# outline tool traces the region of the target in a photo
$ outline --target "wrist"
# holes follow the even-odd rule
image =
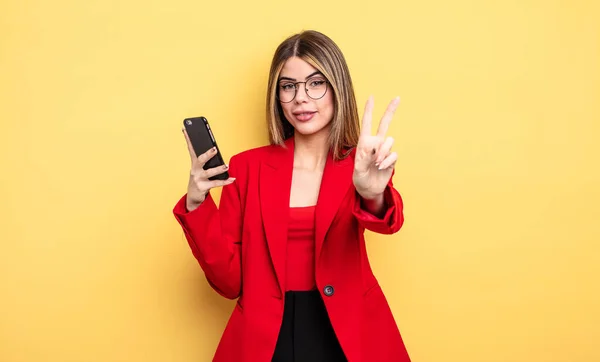
[[[198,200],[191,200],[188,195],[186,202],[186,208],[188,212],[194,211],[197,208],[203,203],[206,197],[206,195],[205,195]]]
[[[364,195],[359,193],[361,200],[361,204],[363,209],[368,212],[376,216],[381,217],[385,212],[385,199],[383,193],[372,195]]]
[[[375,193],[371,191],[367,190],[362,190],[357,188],[356,190],[362,199],[367,200],[376,200],[380,198],[380,197],[383,198],[383,192],[381,193]]]
[[[191,212],[195,210],[196,208],[200,206],[201,203],[194,203],[186,202],[186,208],[187,212]]]

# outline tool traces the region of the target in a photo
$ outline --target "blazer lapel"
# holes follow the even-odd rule
[[[326,163],[321,183],[316,210],[315,241],[316,245],[315,254],[316,261],[318,261],[326,234],[339,208],[342,201],[352,185],[352,175],[354,167],[353,157],[350,155],[344,159],[339,161],[334,161],[331,152]]]
[[[293,168],[294,144],[293,137],[285,141],[285,147],[276,147],[261,164],[259,185],[261,210],[264,227],[269,251],[277,279],[283,296],[285,292],[286,251],[288,234],[289,206]],[[321,183],[316,210],[315,235],[315,256],[317,260],[320,255],[326,234],[344,198],[352,185],[353,159],[351,155],[341,161],[334,161],[331,152],[327,159]]]
[[[286,147],[276,147],[269,155],[261,165],[259,186],[261,211],[268,247],[273,265],[281,289],[282,297],[285,292],[286,249],[287,245],[289,210],[289,205],[293,166],[294,141],[293,137],[285,141]]]

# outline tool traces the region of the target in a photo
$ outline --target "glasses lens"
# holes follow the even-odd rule
[[[294,83],[281,83],[278,87],[278,97],[280,101],[286,103],[292,101],[295,96],[296,91]]]
[[[314,78],[310,79],[307,83],[307,88],[308,96],[314,99],[318,99],[322,98],[327,90],[327,83],[325,79],[320,77],[318,78]]]

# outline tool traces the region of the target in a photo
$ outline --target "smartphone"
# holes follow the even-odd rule
[[[214,136],[210,128],[208,121],[204,116],[183,119],[184,126],[197,157],[206,152],[214,146],[217,150],[217,154],[208,161],[207,161],[203,167],[205,170],[216,167],[221,166],[225,164],[221,153],[219,149]],[[230,174],[226,171],[220,174],[210,177],[209,180],[227,180]]]

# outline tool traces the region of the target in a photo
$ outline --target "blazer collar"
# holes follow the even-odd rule
[[[292,136],[281,146],[272,146],[260,169],[259,184],[261,211],[269,250],[277,279],[283,296],[285,292],[286,250],[289,215],[289,207],[294,155],[294,140]],[[315,227],[315,265],[317,265],[325,239],[326,234],[344,198],[351,190],[352,183],[353,159],[352,155],[340,161],[334,161],[332,152],[329,152],[323,174],[316,208]]]
[[[290,170],[294,169],[293,168],[293,164],[294,146],[295,144],[294,137],[290,137],[289,139],[285,140],[283,145],[279,146],[271,146],[265,161],[266,164],[275,169],[277,169],[291,167]],[[291,173],[289,176],[291,177]]]

